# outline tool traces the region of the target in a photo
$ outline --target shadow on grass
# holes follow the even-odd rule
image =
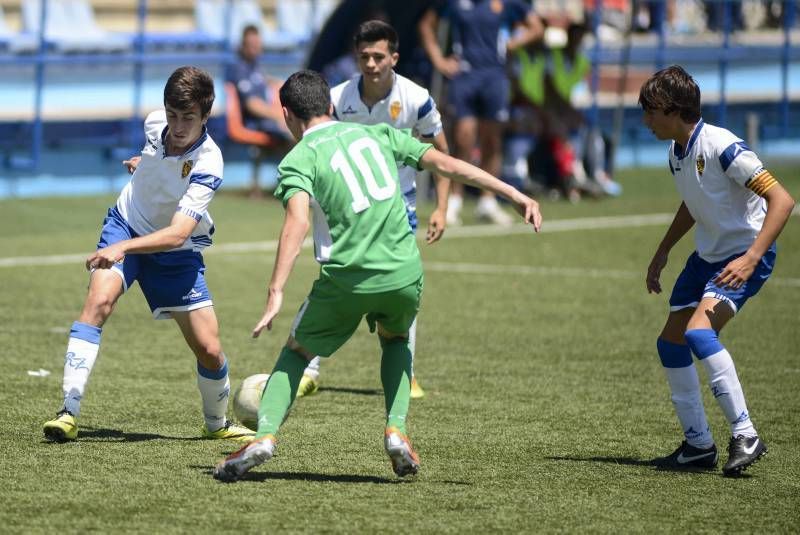
[[[97,428],[81,426],[78,437],[77,442],[140,442],[154,440],[198,441],[196,440],[206,440],[201,437],[182,437],[168,436],[152,433],[147,433],[125,432],[117,429]],[[45,440],[46,444],[51,442]]]
[[[330,483],[385,484],[395,485],[400,484],[409,484],[414,482],[416,478],[401,479],[362,475],[336,474],[325,474],[305,472],[248,472],[240,481],[246,482],[250,481],[255,482],[262,482],[272,480],[297,481]],[[192,465],[191,468],[198,469],[211,476],[212,472],[212,468],[208,466]],[[442,483],[453,485],[472,485],[471,483],[462,481],[439,481]]]
[[[329,392],[346,393],[359,395],[372,396],[383,396],[383,390],[379,389],[365,389],[342,387],[320,387],[319,390],[321,392]]]
[[[654,471],[661,472],[688,474],[701,474],[716,475],[719,473],[714,469],[710,469],[682,467],[659,466],[660,458],[652,459],[639,459],[628,457],[596,456],[588,457],[566,456],[552,456],[546,458],[550,460],[561,461],[591,462],[600,463],[608,463],[622,465],[651,467]]]

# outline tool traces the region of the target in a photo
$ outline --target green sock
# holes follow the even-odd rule
[[[261,399],[258,415],[258,430],[255,438],[260,438],[268,434],[275,435],[283,422],[296,395],[303,372],[308,362],[301,354],[288,348],[284,347],[272,371]]]
[[[386,427],[395,426],[402,432],[406,434],[406,419],[409,407],[410,391],[411,359],[411,353],[406,339],[401,338],[385,339],[379,336],[382,349],[381,372],[381,378],[384,390],[387,419]]]

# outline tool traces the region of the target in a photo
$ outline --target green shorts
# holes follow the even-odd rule
[[[294,321],[291,332],[292,337],[306,350],[316,355],[328,357],[341,347],[353,334],[364,316],[366,316],[372,332],[376,323],[380,324],[384,330],[394,334],[407,334],[418,312],[423,286],[423,280],[421,276],[417,281],[405,287],[387,292],[362,294],[345,292],[327,280],[320,279],[315,282],[309,295],[301,307]]]

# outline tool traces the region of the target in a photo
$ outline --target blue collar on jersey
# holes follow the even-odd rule
[[[690,137],[686,148],[681,147],[681,145],[676,142],[674,144],[674,155],[679,159],[683,159],[685,155],[689,153],[693,146],[704,124],[702,117],[696,124],[692,133]]]
[[[363,104],[363,75],[360,75],[357,87],[359,92],[359,97]],[[395,85],[396,81],[396,73],[392,72],[392,84],[389,90],[385,96],[378,100],[383,100],[387,98],[391,93]],[[369,112],[371,113],[371,107],[367,106]]]
[[[178,157],[182,157],[187,154],[192,152],[201,146],[208,136],[207,131],[207,126],[203,124],[201,135],[195,143],[191,147]],[[161,137],[162,149],[163,157],[167,157],[166,152],[165,138],[168,130],[168,126],[165,126],[161,133]]]

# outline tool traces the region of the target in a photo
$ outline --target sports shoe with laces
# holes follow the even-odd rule
[[[317,393],[319,388],[320,382],[318,378],[316,379],[304,373],[300,381],[296,396],[298,398],[310,396]]]
[[[395,427],[388,427],[385,431],[384,443],[385,449],[390,458],[393,470],[397,476],[402,477],[409,475],[417,474],[420,465],[420,461],[407,436]]]
[[[690,445],[687,441],[683,441],[679,447],[671,455],[657,459],[653,463],[659,468],[666,469],[679,470],[684,469],[688,470],[695,469],[712,469],[716,467],[718,460],[718,451],[716,445],[712,445],[710,448],[704,449]]]
[[[45,438],[51,441],[58,442],[63,442],[77,439],[78,430],[76,420],[72,413],[66,410],[58,412],[56,418],[45,423],[43,427]]]
[[[748,468],[768,452],[766,444],[757,436],[749,437],[740,435],[731,438],[728,447],[729,458],[722,470],[724,476],[731,477],[740,476]]]
[[[250,442],[218,463],[213,470],[213,477],[221,481],[228,482],[233,482],[238,480],[249,470],[269,460],[273,457],[276,446],[276,441],[274,435],[266,435]]]
[[[419,384],[416,377],[412,377],[410,387],[410,397],[413,399],[419,399],[425,397],[425,392]]]
[[[478,202],[475,212],[476,217],[480,220],[486,222],[503,226],[508,226],[512,225],[514,220],[511,215],[504,211],[494,197],[481,197]]]
[[[234,423],[226,419],[225,425],[222,427],[212,432],[208,428],[205,423],[201,428],[201,436],[206,439],[228,439],[240,442],[251,441],[255,435],[255,432],[248,428]]]

